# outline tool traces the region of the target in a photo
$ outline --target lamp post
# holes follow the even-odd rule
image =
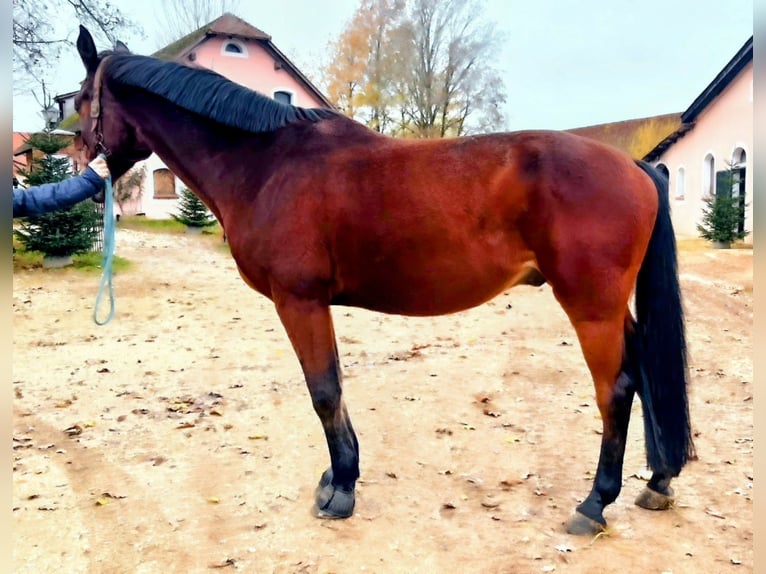
[[[42,115],[45,121],[45,131],[50,131],[55,128],[59,118],[59,110],[52,104],[42,110]]]

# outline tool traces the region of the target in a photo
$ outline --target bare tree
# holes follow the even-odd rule
[[[504,84],[491,63],[501,40],[493,24],[482,20],[481,4],[474,0],[415,0],[411,3],[409,17],[398,33],[400,76],[403,80],[399,89],[404,121],[400,129],[418,137],[441,137],[502,128],[503,118],[498,105],[505,102]]]
[[[140,31],[140,27],[124,16],[122,12],[107,0],[58,0],[52,3],[45,0],[13,0],[13,58],[14,92],[26,91],[38,86],[57,63],[62,49],[74,45],[73,41],[56,29],[57,21],[73,16],[78,22],[91,28],[93,33],[107,45],[115,45],[118,35],[132,30]]]
[[[115,182],[113,191],[115,200],[119,207],[121,212],[125,213],[125,205],[127,202],[139,199],[143,194],[147,173],[147,168],[146,164],[142,164],[133,167]]]
[[[235,13],[239,8],[241,0],[166,0],[161,3],[162,8],[158,14],[158,26],[155,38],[158,50],[196,30],[227,12]]]
[[[505,101],[504,83],[492,64],[501,39],[493,24],[483,21],[481,1],[475,0],[360,0],[359,8],[337,41],[331,44],[331,60],[325,71],[329,97],[346,113],[379,131],[413,137],[444,137],[502,129],[505,122],[500,107]]]

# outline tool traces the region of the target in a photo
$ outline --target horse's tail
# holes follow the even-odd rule
[[[678,475],[687,461],[695,456],[691,432],[687,391],[687,365],[684,318],[677,267],[676,241],[671,220],[667,179],[650,165],[638,160],[637,165],[653,180],[659,196],[658,212],[646,254],[638,274],[635,293],[636,329],[630,347],[635,372],[638,393],[641,398],[644,418],[647,461],[652,470],[670,477]]]

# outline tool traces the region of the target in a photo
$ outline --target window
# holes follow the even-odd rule
[[[685,167],[679,167],[676,182],[676,187],[675,200],[683,200],[685,195]]]
[[[153,171],[154,194],[154,198],[159,199],[176,199],[177,197],[175,190],[175,177],[169,169],[165,168],[161,168]]]
[[[732,155],[732,160],[734,167],[739,168],[745,168],[746,162],[746,152],[740,147],[735,149]]]
[[[222,54],[226,56],[243,58],[247,58],[248,54],[247,49],[244,43],[238,40],[228,39],[223,44],[221,50]]]
[[[666,165],[662,163],[657,163],[656,168],[665,178],[669,180],[669,171]]]
[[[716,181],[715,170],[715,159],[712,153],[708,153],[705,157],[703,162],[702,193],[702,197],[703,199],[712,197],[715,193],[715,185]]]
[[[742,147],[737,147],[732,154],[732,195],[740,198],[738,205],[739,209],[738,230],[740,233],[744,233],[746,216],[747,201],[746,197],[747,155],[745,151]]]
[[[292,104],[292,99],[293,95],[289,92],[284,90],[279,90],[274,92],[273,97],[276,101],[287,104]]]

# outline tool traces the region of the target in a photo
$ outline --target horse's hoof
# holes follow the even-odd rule
[[[579,512],[576,512],[568,522],[566,528],[567,533],[575,535],[595,535],[606,530],[606,525],[590,518]]]
[[[663,494],[646,487],[638,496],[635,501],[635,504],[640,507],[651,510],[666,510],[673,507],[675,500],[673,490],[668,486],[668,494]]]
[[[353,488],[349,490],[332,485],[333,474],[331,468],[328,468],[321,477],[316,491],[316,496],[315,515],[320,518],[338,519],[350,517],[353,513],[355,502],[355,494]]]

